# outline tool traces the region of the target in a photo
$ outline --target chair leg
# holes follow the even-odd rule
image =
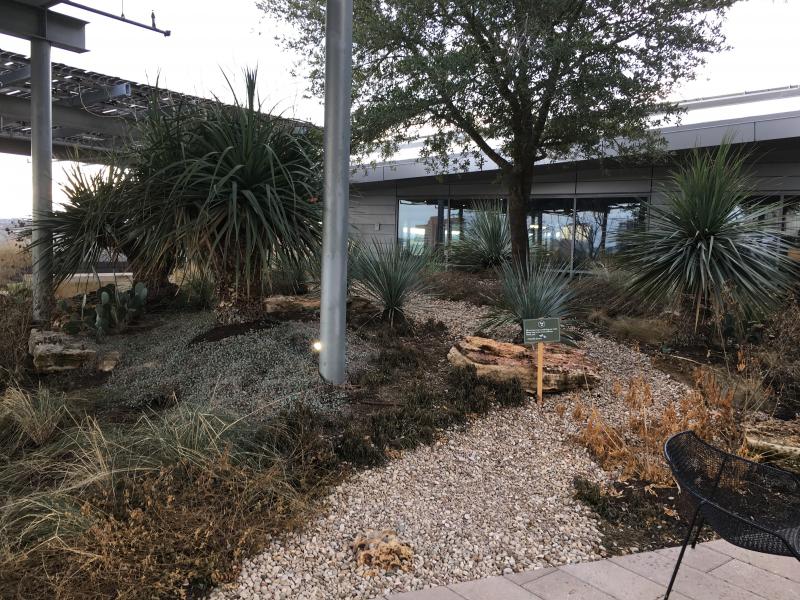
[[[693,549],[695,548],[705,523],[702,515],[700,515],[698,521],[696,532],[692,542],[691,547]]]
[[[664,598],[664,600],[668,600],[672,590],[681,563],[686,549],[689,544],[702,504],[702,502],[696,509],[688,528],[682,547],[680,552],[673,572]]]

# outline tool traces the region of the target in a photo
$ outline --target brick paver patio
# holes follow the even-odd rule
[[[656,551],[612,558],[607,560],[570,565],[490,578],[390,596],[390,600],[656,600],[662,598],[680,548],[671,548]],[[694,550],[688,548],[670,600],[800,600],[800,562],[792,558],[778,557],[748,551],[719,540],[698,545]]]

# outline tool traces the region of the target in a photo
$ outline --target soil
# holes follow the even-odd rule
[[[681,517],[678,488],[674,486],[666,487],[652,486],[640,481],[614,482],[610,489],[602,489],[595,483],[575,478],[575,497],[592,508],[597,515],[604,538],[604,548],[600,553],[612,556],[676,546],[683,543],[688,525]],[[698,541],[707,541],[715,538],[715,534],[708,528],[704,528]]]
[[[359,336],[381,349],[377,357],[363,370],[351,377],[352,385],[348,391],[348,399],[353,409],[358,412],[375,412],[385,408],[397,407],[402,403],[408,389],[420,383],[433,388],[444,386],[445,372],[448,366],[446,356],[450,346],[445,325],[440,322],[428,321],[421,324],[409,322],[395,329],[388,328],[384,323],[374,321],[358,330]]]
[[[215,326],[190,340],[188,346],[203,342],[211,342],[218,341],[230,337],[247,334],[251,332],[269,329],[280,323],[279,320],[266,317],[261,319],[244,323],[235,323]]]

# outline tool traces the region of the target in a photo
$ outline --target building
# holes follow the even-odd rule
[[[750,169],[758,195],[773,204],[784,217],[783,226],[792,236],[800,237],[800,111],[786,111],[760,115],[700,122],[661,129],[670,155],[669,161],[658,164],[625,164],[610,156],[601,160],[564,160],[544,162],[537,165],[531,192],[531,208],[528,219],[531,243],[538,243],[573,264],[618,250],[616,234],[646,217],[648,205],[663,201],[665,184],[672,166],[693,147],[717,147],[726,137],[750,151]],[[505,202],[506,191],[497,169],[487,168],[440,176],[430,173],[423,162],[416,157],[358,169],[351,177],[350,223],[353,237],[368,241],[396,242],[408,246],[445,246],[457,238],[475,210],[487,202]],[[800,87],[791,87],[689,101],[684,104],[689,111],[746,105],[757,109],[756,103],[800,97]],[[487,159],[486,165],[495,165]]]

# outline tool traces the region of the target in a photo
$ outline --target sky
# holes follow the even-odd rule
[[[282,49],[274,37],[286,26],[269,20],[256,6],[254,0],[149,0],[82,0],[86,4],[119,14],[122,7],[127,18],[149,23],[151,9],[155,8],[157,26],[173,31],[168,37],[68,7],[60,7],[55,10],[87,20],[87,45],[91,50],[83,55],[53,48],[51,60],[140,83],[156,83],[171,90],[203,96],[216,95],[224,99],[230,94],[221,71],[238,76],[243,68],[258,66],[260,94],[265,106],[275,107],[276,112],[322,124],[323,109],[320,100],[304,98],[305,81],[290,74],[298,58]],[[796,33],[800,18],[800,0],[746,0],[732,7],[724,29],[730,49],[712,56],[694,80],[683,85],[674,99],[683,99],[800,84],[800,36]],[[31,215],[31,160],[24,156],[0,155],[0,218],[16,218]],[[800,99],[752,104],[746,108],[728,107],[694,112],[683,119],[687,123],[742,115],[742,109],[754,114],[800,109]],[[0,49],[29,55],[29,42],[0,34]],[[69,163],[57,162],[54,166],[54,203],[62,201],[63,168]]]

